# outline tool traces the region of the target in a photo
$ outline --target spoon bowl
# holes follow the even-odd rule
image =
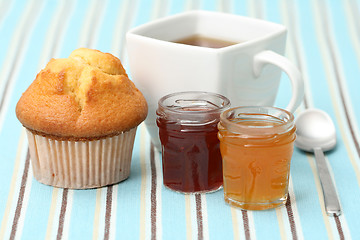
[[[308,109],[298,115],[296,123],[297,132],[296,130],[297,137],[295,141],[295,145],[302,150],[309,152],[314,152],[315,156],[315,160],[320,181],[322,187],[325,207],[326,212],[330,216],[339,216],[341,212],[340,204],[336,192],[335,186],[331,177],[323,151],[328,151],[335,147],[336,143],[336,134],[335,127],[331,119],[327,113],[321,110],[315,109]]]
[[[336,134],[335,127],[331,119],[327,113],[321,110],[315,109],[308,109],[302,113],[298,116],[296,122],[297,132],[297,138],[295,144],[297,147],[305,151],[313,152],[313,149],[317,147],[322,149],[324,151],[328,151],[335,147],[336,143]]]

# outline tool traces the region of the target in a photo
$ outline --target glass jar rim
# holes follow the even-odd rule
[[[263,106],[241,106],[237,107],[231,108],[221,113],[220,118],[220,122],[225,128],[234,133],[238,133],[240,134],[244,133],[258,135],[262,134],[275,133],[283,133],[288,131],[295,126],[294,119],[294,115],[290,112],[284,109],[279,108],[275,107]],[[268,116],[281,120],[275,125],[263,125],[241,124],[242,123],[232,121],[228,119],[229,114],[236,112],[234,111],[239,111],[237,115],[244,114],[253,114],[258,116],[262,114],[266,114],[263,116]],[[280,115],[282,118],[280,119]]]
[[[220,94],[211,92],[201,91],[184,91],[180,92],[176,92],[168,94],[159,99],[158,103],[159,107],[160,107],[167,110],[167,111],[179,114],[189,114],[191,115],[209,113],[215,113],[224,109],[228,108],[230,105],[230,100],[224,96]],[[212,105],[216,107],[217,108],[211,108],[203,110],[192,111],[180,109],[172,108],[164,104],[164,101],[170,98],[176,96],[187,95],[191,95],[193,94],[197,94],[201,96],[207,96],[205,95],[216,97],[222,100],[223,100],[223,102],[221,106],[216,105],[212,103],[210,104]],[[198,100],[200,99],[191,99],[193,100]]]

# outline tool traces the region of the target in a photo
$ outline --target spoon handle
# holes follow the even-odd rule
[[[320,182],[322,187],[324,199],[325,207],[326,211],[329,216],[339,216],[341,213],[340,203],[339,202],[336,191],[327,166],[324,154],[321,148],[314,148],[315,157],[317,168],[319,174]]]

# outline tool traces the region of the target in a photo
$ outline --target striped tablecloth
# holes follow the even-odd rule
[[[258,0],[191,1],[165,0],[47,0],[0,0],[0,239],[203,239],[360,239],[360,136],[359,132],[360,108],[360,2],[353,0]],[[71,51],[79,47],[95,48],[105,52],[110,52],[119,57],[128,71],[127,54],[124,41],[126,31],[133,27],[161,17],[194,9],[200,9],[225,12],[264,19],[286,25],[289,29],[286,55],[301,69],[305,83],[305,98],[298,112],[313,106],[327,111],[335,122],[338,140],[337,149],[326,154],[341,202],[343,213],[340,217],[328,217],[324,211],[324,204],[313,155],[304,153],[296,149],[292,159],[289,200],[286,206],[270,211],[244,211],[229,207],[223,200],[223,191],[205,195],[182,195],[165,189],[162,184],[161,155],[152,148],[149,137],[143,124],[139,127],[134,147],[131,175],[125,182],[105,188],[90,190],[71,190],[55,188],[43,185],[34,180],[24,130],[14,114],[15,106],[21,94],[33,80],[36,74],[53,57],[67,57]],[[281,107],[289,100],[287,81],[282,81],[276,105]]]

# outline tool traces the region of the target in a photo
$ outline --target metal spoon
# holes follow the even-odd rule
[[[296,125],[297,129],[296,133],[298,138],[295,141],[295,145],[302,150],[315,153],[316,164],[323,192],[325,207],[326,211],[329,216],[338,216],[341,214],[341,210],[339,202],[333,182],[328,170],[326,160],[323,151],[328,151],[335,147],[336,143],[336,136],[335,127],[331,119],[327,113],[321,110],[315,109],[308,109],[297,116]]]

